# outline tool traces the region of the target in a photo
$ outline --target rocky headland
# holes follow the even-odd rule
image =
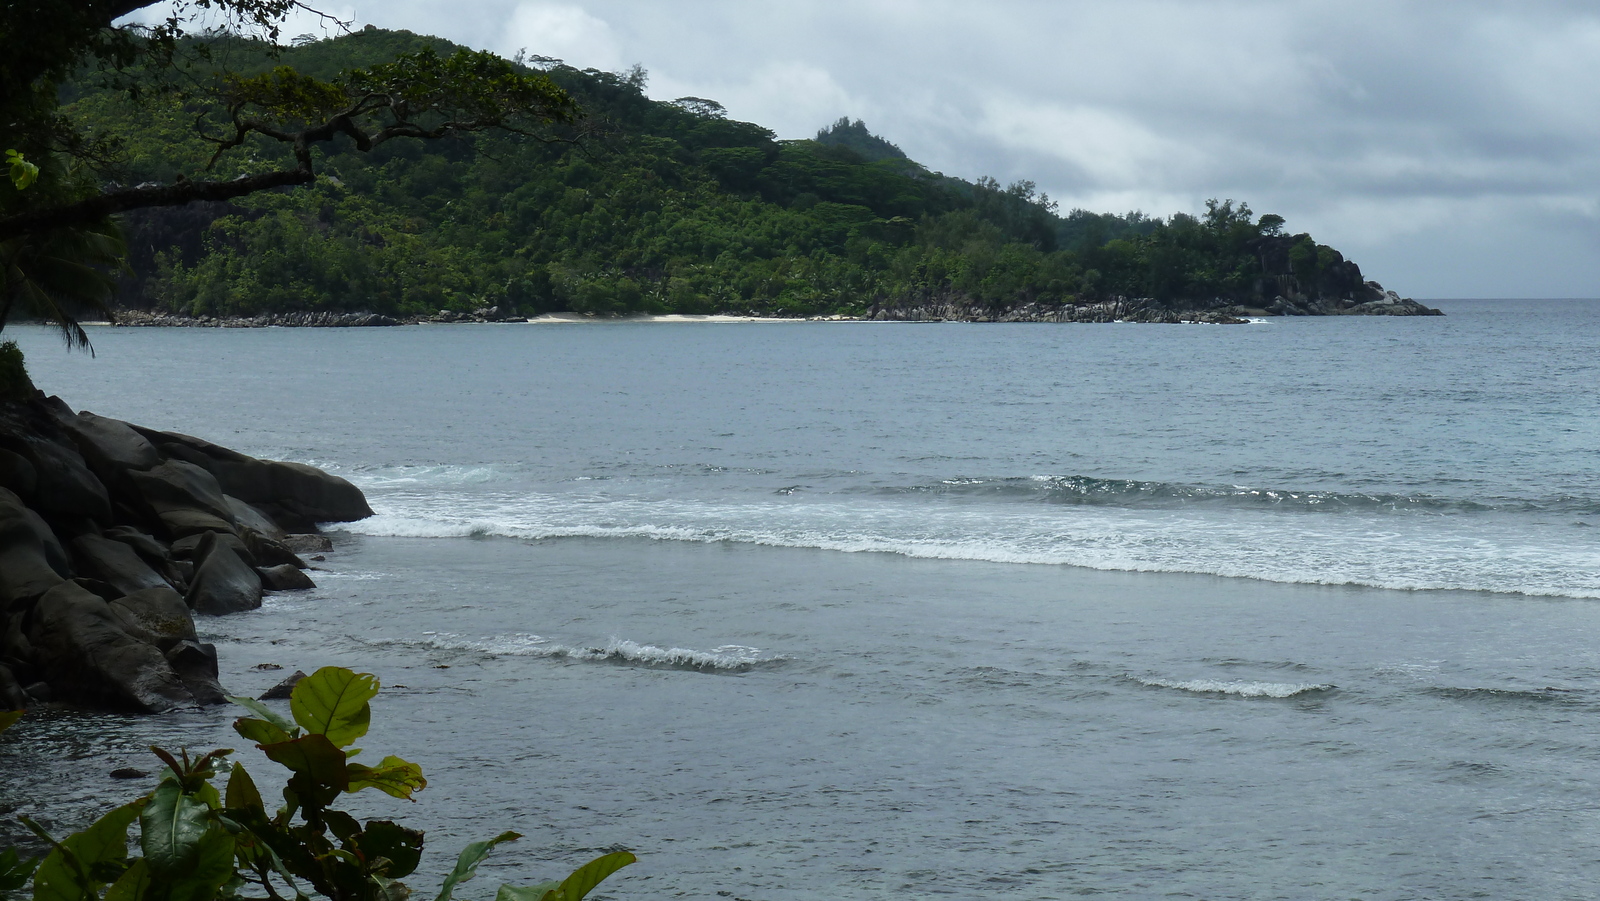
[[[0,710],[15,710],[46,702],[68,702],[101,709],[148,713],[223,702],[215,647],[199,640],[193,617],[223,615],[260,607],[264,592],[314,588],[301,555],[330,549],[317,523],[352,521],[373,515],[361,491],[347,481],[303,464],[257,459],[181,433],[157,431],[72,408],[39,392],[29,399],[0,401]]]
[[[1260,300],[1257,306],[1226,300],[1164,302],[1146,297],[1056,303],[1027,301],[999,305],[986,304],[961,294],[873,303],[863,316],[828,315],[804,318],[832,321],[923,321],[1106,323],[1116,322],[1242,324],[1253,318],[1275,316],[1441,316],[1443,312],[1384,289],[1378,282],[1366,282],[1360,291],[1331,296],[1310,296],[1295,292]],[[112,325],[135,327],[207,327],[230,328],[288,327],[374,327],[429,323],[494,323],[530,321],[538,317],[523,316],[510,309],[496,306],[465,312],[442,310],[430,315],[399,318],[368,312],[312,312],[274,313],[237,317],[185,316],[138,310],[120,310]],[[732,314],[741,318],[787,318],[782,314],[751,310]],[[594,319],[631,318],[597,315]]]

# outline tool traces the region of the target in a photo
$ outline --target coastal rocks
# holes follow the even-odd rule
[[[1005,305],[985,304],[963,295],[874,304],[864,318],[876,321],[1028,322],[1245,324],[1250,316],[1315,316],[1354,315],[1437,316],[1444,313],[1384,289],[1376,282],[1369,281],[1343,295],[1318,294],[1314,296],[1297,293],[1293,279],[1282,279],[1283,287],[1290,292],[1247,304],[1225,298],[1161,301],[1154,298],[1114,297],[1106,300],[1049,302],[1034,301]],[[1335,287],[1348,287],[1341,280]]]
[[[260,577],[231,546],[212,539],[195,552],[199,562],[185,600],[188,606],[196,612],[211,615],[221,615],[260,608],[262,598],[263,587]]]
[[[159,649],[136,639],[124,632],[105,601],[75,583],[65,582],[43,595],[36,606],[30,637],[39,669],[56,697],[89,705],[149,713],[196,705],[196,700]]]
[[[302,464],[260,460],[188,436],[151,430],[87,412],[75,413],[58,400],[41,396],[27,403],[0,402],[0,711],[53,700],[140,713],[223,702],[215,648],[199,640],[194,615],[222,615],[260,607],[263,592],[314,588],[294,548],[328,549],[326,536],[316,534],[317,523],[358,519],[372,514],[362,494],[347,481]]]
[[[403,321],[383,314],[360,312],[309,311],[276,313],[245,317],[182,316],[138,310],[124,310],[118,312],[113,324],[119,326],[142,327],[209,327],[232,328],[281,327],[382,327],[402,325]]]

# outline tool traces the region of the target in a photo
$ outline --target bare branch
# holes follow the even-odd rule
[[[309,166],[236,178],[228,181],[181,181],[171,184],[110,191],[72,204],[29,211],[0,218],[0,241],[38,230],[96,223],[110,215],[138,208],[181,205],[196,201],[220,201],[278,187],[308,184],[316,178]]]

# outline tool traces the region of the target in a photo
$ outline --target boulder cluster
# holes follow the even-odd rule
[[[1108,300],[1052,302],[1033,301],[990,306],[958,294],[911,301],[875,304],[864,318],[879,321],[1067,322],[1105,323],[1121,322],[1241,324],[1256,316],[1330,316],[1347,315],[1442,316],[1442,312],[1384,289],[1378,282],[1368,281],[1343,296],[1325,294],[1311,295],[1298,292],[1292,279],[1285,279],[1284,292],[1245,304],[1226,299],[1162,301],[1146,297],[1116,297]]]
[[[56,397],[0,402],[0,710],[15,710],[43,701],[71,702],[103,709],[150,712],[223,702],[215,647],[199,640],[193,614],[218,615],[258,608],[264,592],[314,588],[300,555],[330,548],[316,523],[351,521],[373,515],[360,491],[347,481],[302,464],[256,459],[190,436],[152,430],[70,408]]]

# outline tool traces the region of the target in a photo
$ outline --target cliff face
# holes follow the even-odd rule
[[[198,640],[193,614],[219,615],[260,607],[263,592],[313,587],[298,552],[327,549],[326,538],[315,534],[317,522],[352,521],[372,514],[361,492],[348,482],[301,464],[259,460],[183,434],[154,431],[67,407],[60,399],[40,396],[28,402],[0,402],[0,711],[53,700],[138,713],[223,702],[214,647]]]

